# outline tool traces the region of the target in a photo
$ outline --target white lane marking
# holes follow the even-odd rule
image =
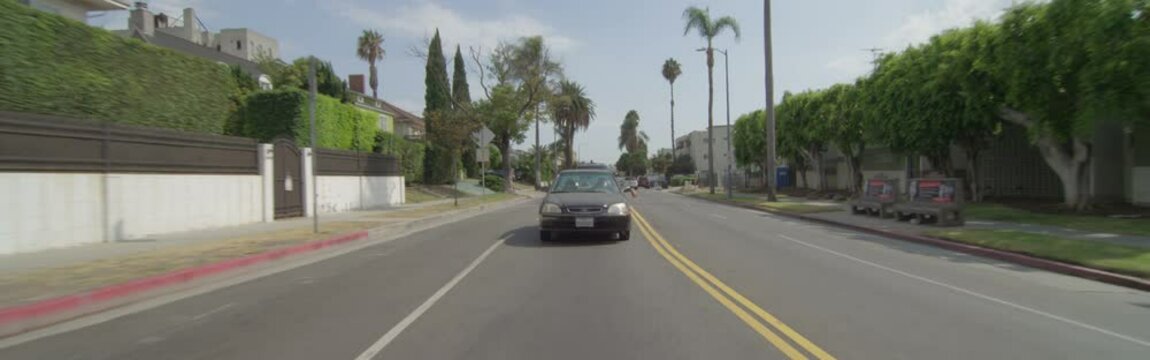
[[[712,213],[711,212],[710,216],[721,219],[727,219],[726,217],[716,214]]]
[[[1150,348],[1150,341],[1140,339],[1060,316],[1014,303],[945,283],[909,273],[872,262],[793,238],[787,235],[779,234],[778,236],[795,243],[848,259],[870,266],[949,289],[958,292],[1003,305],[1068,324],[1090,330],[1138,344]]]
[[[369,360],[373,358],[408,327],[437,302],[441,298],[473,270],[499,246],[505,242],[505,238],[492,245],[458,274],[398,323],[355,359],[358,360]]]
[[[224,305],[223,305],[214,309],[201,314],[195,316],[190,319],[193,321],[197,321],[203,319],[212,315],[226,310],[234,306],[234,303],[229,303]]]

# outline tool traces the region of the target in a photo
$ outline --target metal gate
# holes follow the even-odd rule
[[[303,216],[303,198],[302,177],[306,176],[302,172],[301,152],[291,139],[282,138],[274,140],[274,193],[275,219]]]

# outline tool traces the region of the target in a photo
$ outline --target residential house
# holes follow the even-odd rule
[[[278,40],[246,28],[232,29],[223,29],[218,33],[213,33],[207,30],[192,8],[185,8],[180,18],[175,19],[164,13],[154,14],[147,8],[147,3],[137,2],[130,13],[127,29],[114,31],[123,36],[136,38],[151,44],[170,49],[189,55],[216,61],[225,64],[238,66],[258,79],[262,87],[270,89],[271,85],[270,79],[264,75],[257,62],[261,58],[278,59],[279,55]]]
[[[380,129],[402,136],[409,140],[420,140],[424,139],[425,123],[423,119],[395,105],[383,100],[371,97],[365,93],[364,75],[360,74],[349,75],[348,82],[349,94],[353,103],[362,108],[376,112],[381,114]]]
[[[17,0],[21,3],[42,11],[67,17],[80,22],[86,22],[88,13],[98,11],[109,11],[126,10],[130,8],[130,3],[126,0]]]

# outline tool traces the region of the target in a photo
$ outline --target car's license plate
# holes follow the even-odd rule
[[[589,228],[594,227],[594,217],[579,217],[575,219],[575,227],[580,228]]]

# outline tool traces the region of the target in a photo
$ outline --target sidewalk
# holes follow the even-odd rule
[[[313,233],[313,218],[297,218],[223,228],[166,234],[129,242],[101,243],[18,254],[0,255],[0,309],[76,293],[186,268],[228,260],[319,240],[351,232],[402,225],[454,209],[451,198],[384,209],[333,214],[320,214],[320,233]],[[518,198],[513,195],[498,194],[481,197],[461,198],[458,210]]]

